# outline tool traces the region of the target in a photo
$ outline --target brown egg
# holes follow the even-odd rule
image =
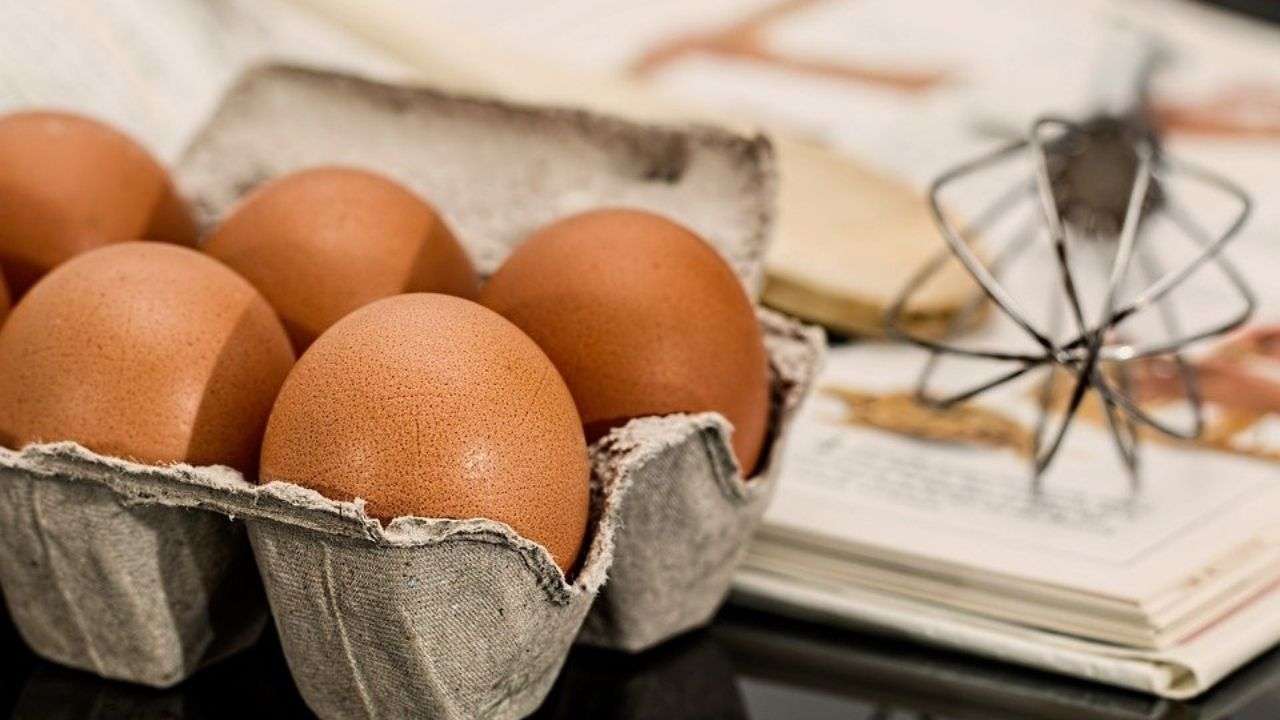
[[[482,302],[520,327],[542,347],[566,380],[585,424],[589,442],[635,417],[683,412],[718,411],[734,425],[733,448],[745,476],[752,472],[761,450],[769,411],[767,363],[762,336],[752,305],[737,277],[716,251],[686,228],[650,212],[610,208],[576,215],[542,228],[519,247],[482,289]]]
[[[294,360],[287,335],[268,303],[245,281],[223,265],[193,250],[162,243],[119,243],[85,253],[59,266],[33,287],[15,307],[0,332],[0,443],[15,449],[30,442],[74,440],[99,453],[156,464],[180,461],[198,465],[224,464],[250,473],[255,466],[262,433],[274,399]]]
[[[22,112],[0,117],[0,262],[14,298],[20,298],[32,284],[54,267],[81,252],[111,243],[144,239],[194,245],[198,231],[187,207],[177,194],[164,168],[144,149],[127,136],[97,121],[71,114],[55,112]]]
[[[571,396],[545,354],[516,327],[473,301],[437,294],[409,294],[377,301],[341,319],[314,343],[289,376],[272,411],[262,450],[261,481],[281,480],[308,487],[336,500],[364,499],[370,515],[386,520],[401,516],[453,518],[483,517],[507,523],[523,536],[547,547],[558,566],[567,572],[577,558],[587,523],[589,479],[585,442]]]
[[[11,307],[11,300],[8,289],[4,280],[3,273],[0,271],[0,325],[2,325]]]
[[[378,174],[343,167],[323,167],[296,172],[267,184],[245,198],[207,240],[204,249],[248,278],[278,311],[300,352],[338,319],[378,298],[411,292],[437,292],[474,299],[478,291],[478,278],[469,260],[438,213],[406,188]]]

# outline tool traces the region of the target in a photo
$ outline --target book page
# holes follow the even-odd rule
[[[958,565],[976,574],[1002,575],[1140,601],[1204,572],[1216,561],[1230,561],[1235,553],[1265,532],[1280,515],[1280,493],[1269,463],[1229,456],[1213,457],[1198,449],[1162,448],[1148,456],[1144,486],[1134,493],[1117,470],[1107,436],[1093,427],[1075,428],[1067,450],[1071,473],[1055,472],[1038,492],[1032,489],[1025,457],[981,448],[946,447],[847,423],[845,402],[825,393],[814,399],[798,423],[784,457],[782,488],[767,514],[763,538],[796,537],[820,546],[841,548],[864,556],[888,556],[923,568],[944,563]],[[883,376],[903,364],[900,355],[880,346],[839,353],[829,364],[852,362],[860,379],[874,375],[867,370],[883,362]]]

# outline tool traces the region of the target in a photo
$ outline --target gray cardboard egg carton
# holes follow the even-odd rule
[[[744,480],[731,450],[728,423],[717,413],[639,418],[611,432],[591,447],[594,477],[619,478],[625,484],[619,525],[614,534],[614,557],[607,582],[578,636],[583,643],[631,651],[644,650],[683,632],[707,624],[726,597],[735,571],[776,487],[782,447],[788,429],[815,376],[824,347],[822,332],[762,308],[758,313],[764,332],[771,370],[771,419],[766,448],[755,477]]]
[[[54,661],[109,677],[162,687],[174,684],[202,666],[254,642],[266,619],[259,588],[264,585],[292,673],[309,707],[324,718],[427,717],[521,717],[535,709],[549,689],[611,562],[611,535],[617,520],[615,482],[603,478],[594,497],[592,534],[581,572],[569,583],[544,549],[493,521],[398,518],[385,526],[365,515],[362,502],[334,502],[306,489],[280,482],[258,487],[230,468],[177,465],[159,468],[97,455],[71,442],[0,451],[0,518],[3,522],[0,572],[14,625],[37,653]]]
[[[271,608],[294,679],[309,706],[323,718],[387,717],[514,718],[531,713],[546,695],[574,639],[633,651],[707,622],[728,591],[730,575],[774,488],[773,474],[786,428],[815,375],[822,349],[821,333],[762,309],[773,382],[769,449],[757,478],[743,482],[729,448],[727,423],[716,413],[638,419],[594,444],[591,536],[581,569],[568,581],[542,549],[495,521],[400,518],[385,526],[365,515],[362,502],[336,502],[290,484],[256,485],[227,467],[146,466],[95,454],[70,442],[0,451],[0,582],[17,629],[37,653],[56,662],[139,684],[167,686],[256,641]],[[753,294],[758,288],[774,185],[768,142],[704,128],[651,127],[569,110],[523,107],[277,65],[253,71],[236,85],[180,162],[175,175],[208,227],[256,183],[315,164],[344,163],[383,172],[410,186],[441,209],[483,272],[491,272],[522,237],[545,221],[587,207],[623,205],[653,209],[695,228],[730,259]]]

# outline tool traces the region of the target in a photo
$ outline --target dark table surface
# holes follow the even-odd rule
[[[1179,703],[934,650],[905,642],[796,622],[732,607],[725,609],[712,626],[635,657],[578,647],[572,652],[553,691],[535,718],[542,720],[574,718],[647,720],[692,718],[936,720],[1032,718],[1058,719],[1209,719],[1258,720],[1280,718],[1280,649],[1260,658],[1196,701]],[[255,648],[207,669],[174,689],[159,691],[104,680],[40,660],[27,649],[5,614],[0,617],[0,717],[69,720],[143,720],[234,717],[280,720],[311,717],[293,685],[274,633],[269,630]]]

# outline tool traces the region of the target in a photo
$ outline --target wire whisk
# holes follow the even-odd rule
[[[1232,181],[1208,169],[1170,156],[1162,147],[1146,101],[1149,77],[1159,55],[1152,45],[1134,57],[1139,60],[1125,106],[1078,122],[1050,115],[1037,118],[1024,136],[942,173],[929,187],[928,204],[947,247],[913,275],[886,313],[888,333],[929,351],[915,387],[917,400],[935,408],[951,407],[1032,373],[1042,373],[1037,392],[1039,413],[1032,437],[1032,473],[1037,485],[1057,454],[1088,392],[1097,393],[1115,447],[1134,484],[1139,478],[1139,428],[1148,427],[1177,438],[1195,440],[1204,432],[1203,410],[1194,369],[1183,355],[1190,344],[1228,332],[1247,322],[1257,303],[1243,276],[1221,252],[1246,222],[1252,206],[1248,194]],[[921,289],[951,261],[958,261],[978,287],[950,320],[947,332],[939,339],[912,332],[902,319]],[[951,186],[1016,158],[1028,159],[1034,170],[1000,193],[962,231],[944,211],[941,196]],[[1240,304],[1196,331],[1186,331],[1168,296],[1209,263],[1217,265]],[[1039,326],[1002,280],[1002,272],[1039,239],[1047,242],[1057,272],[1046,291],[1052,321]],[[1170,357],[1189,410],[1190,422],[1179,424],[1145,410],[1131,393],[1135,363],[1158,356]],[[1002,313],[1031,343],[1032,350],[968,348],[953,340],[989,306]],[[1212,233],[1167,188],[1181,182],[1197,183],[1224,196],[1234,207],[1224,229]],[[1008,362],[1010,369],[961,389],[940,393],[933,387],[938,364],[945,356]],[[1012,236],[984,256],[973,245],[983,231],[1028,201],[1038,208],[1033,226]],[[1155,218],[1165,218],[1192,245],[1192,258],[1171,270],[1163,268],[1162,245],[1173,240],[1152,237],[1151,227]],[[1078,264],[1071,261],[1084,245],[1105,248],[1109,263],[1098,263],[1097,293],[1085,298]],[[1153,309],[1164,332],[1161,338],[1145,342],[1126,341],[1123,328],[1146,309]],[[1063,372],[1071,380],[1064,410],[1054,410],[1055,383]],[[1136,280],[1141,289],[1128,299],[1120,296]]]

